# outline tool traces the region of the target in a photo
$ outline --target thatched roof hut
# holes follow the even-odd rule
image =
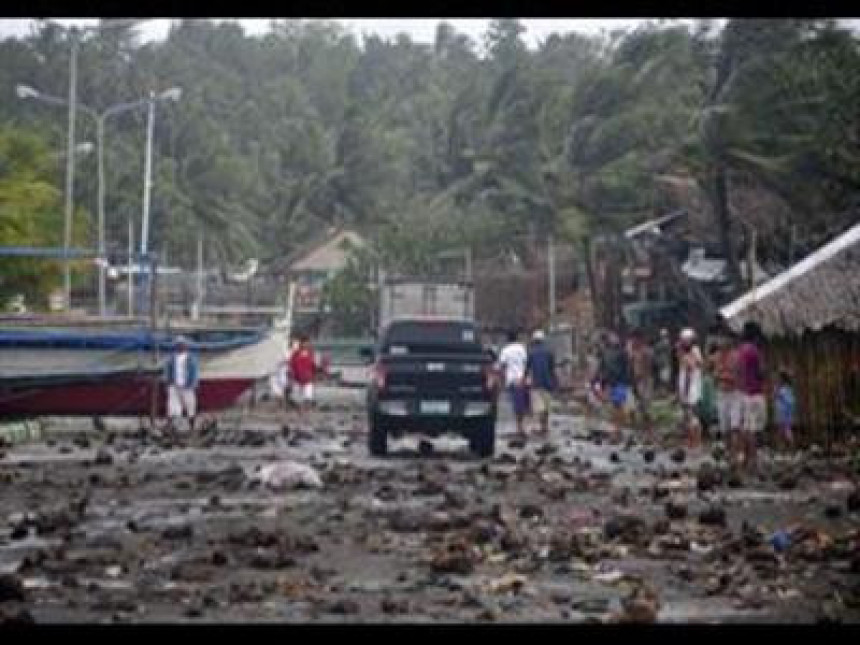
[[[829,440],[835,431],[860,427],[860,223],[792,267],[722,308],[721,312],[730,326],[739,330],[748,321],[757,322],[766,339],[765,361],[773,378],[779,369],[788,371],[792,376],[798,402],[798,421],[808,438]]]
[[[850,332],[860,332],[860,224],[858,224],[789,269],[769,280],[723,308],[721,312],[732,327],[740,329],[747,320],[757,322],[766,337],[800,337],[806,332],[815,332],[830,327]]]

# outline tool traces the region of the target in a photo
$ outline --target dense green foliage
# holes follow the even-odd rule
[[[774,196],[786,204],[792,216],[762,239],[764,253],[785,261],[784,239],[791,224],[800,248],[812,248],[856,220],[860,181],[860,55],[857,38],[825,20],[729,20],[721,29],[704,21],[691,26],[651,24],[626,34],[552,36],[533,51],[524,46],[517,20],[493,20],[481,47],[443,23],[432,46],[413,43],[406,35],[390,41],[368,36],[361,43],[335,24],[322,21],[274,21],[268,35],[250,38],[235,24],[177,20],[165,41],[140,45],[134,25],[101,30],[81,41],[79,100],[98,110],[177,85],[184,89],[180,103],[158,105],[153,202],[153,248],[169,254],[170,261],[193,266],[198,228],[205,228],[209,261],[234,262],[251,255],[265,259],[283,256],[327,226],[348,224],[367,236],[388,264],[417,270],[427,265],[436,251],[469,243],[479,257],[517,256],[529,263],[534,240],[549,230],[571,243],[586,244],[596,234],[613,233],[674,206],[662,187],[667,178],[692,181],[712,205],[727,248],[734,254],[739,243],[733,192],[738,186]],[[62,98],[68,90],[69,31],[45,21],[28,39],[0,41],[0,124],[39,134],[50,149],[63,150],[66,123],[63,109],[14,98],[14,84],[22,82]],[[145,114],[141,111],[116,116],[107,122],[107,240],[116,248],[125,248],[129,217],[140,223]],[[18,201],[4,201],[0,231],[15,229],[17,242],[41,243],[43,232],[27,212],[47,213],[55,205],[62,177],[56,172],[52,183],[27,194],[23,187],[12,189]],[[76,203],[95,213],[96,187],[95,159],[81,162]],[[81,114],[78,140],[95,141],[94,122]],[[23,168],[14,173],[31,182]]]

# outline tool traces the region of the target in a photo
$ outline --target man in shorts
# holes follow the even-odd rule
[[[517,436],[521,438],[525,438],[524,420],[529,411],[529,398],[525,380],[526,365],[528,356],[526,348],[519,340],[519,334],[515,331],[511,331],[508,335],[508,342],[501,351],[499,357],[499,366],[503,370],[505,386],[509,394],[516,422]]]
[[[734,336],[730,330],[722,330],[716,340],[716,348],[710,357],[712,374],[715,380],[718,433],[726,440],[731,461],[739,460],[742,452],[741,429],[741,395],[737,388],[738,380],[737,348]]]
[[[621,426],[627,422],[627,412],[630,406],[632,373],[628,354],[618,335],[610,331],[608,338],[608,346],[604,358],[601,380],[606,384],[612,409],[612,443],[619,443],[621,439]]]
[[[704,362],[700,348],[696,343],[696,332],[691,328],[684,328],[679,336],[678,351],[678,398],[682,408],[684,432],[688,441],[688,449],[693,450],[701,447],[702,437],[701,424],[696,411],[702,397],[703,366]]]
[[[742,336],[743,342],[739,348],[737,357],[738,371],[738,387],[741,397],[742,431],[743,457],[746,467],[754,473],[757,469],[757,443],[760,435],[767,427],[767,404],[765,396],[765,376],[763,355],[759,346],[760,336],[758,325],[748,321],[744,326]]]
[[[292,381],[295,385],[295,391],[298,398],[299,411],[302,416],[308,412],[314,401],[314,384],[317,368],[316,358],[308,336],[302,335],[298,346],[290,357],[290,373]]]
[[[189,343],[183,336],[177,340],[176,350],[167,362],[166,369],[167,395],[167,410],[169,421],[169,428],[173,430],[177,429],[177,418],[188,417],[189,430],[193,431],[196,417],[197,405],[196,394],[199,378],[199,363],[197,357],[189,351]]]
[[[636,330],[632,333],[629,348],[629,352],[632,369],[634,390],[636,398],[639,420],[647,441],[654,442],[654,433],[653,422],[650,411],[650,406],[653,399],[655,390],[654,377],[654,355],[652,350],[641,331]]]
[[[555,365],[555,358],[553,353],[546,343],[544,331],[538,330],[533,333],[533,342],[528,352],[526,371],[526,380],[531,386],[531,407],[539,419],[541,435],[547,436],[549,432],[549,418],[553,392],[557,390],[558,382]]]

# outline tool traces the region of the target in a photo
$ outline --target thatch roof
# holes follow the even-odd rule
[[[792,267],[722,308],[721,313],[733,328],[740,329],[746,321],[756,322],[767,337],[800,336],[807,331],[816,331],[829,327],[851,332],[860,332],[860,222]]]

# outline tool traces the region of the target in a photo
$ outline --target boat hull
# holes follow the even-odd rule
[[[0,387],[0,417],[63,416],[150,416],[153,412],[153,404],[156,417],[163,417],[166,413],[166,387],[161,379],[145,375],[118,376],[103,382],[68,382],[60,384],[35,384],[22,387]],[[197,392],[198,413],[205,413],[222,411],[234,405],[238,398],[254,385],[255,379],[250,378],[201,379]]]

